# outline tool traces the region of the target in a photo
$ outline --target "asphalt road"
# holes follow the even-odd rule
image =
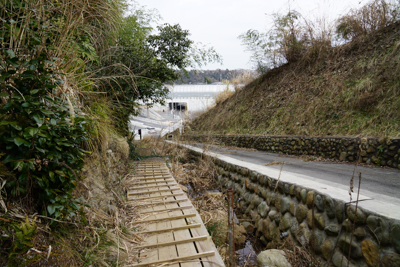
[[[252,151],[237,149],[226,148],[207,145],[207,150],[213,152],[241,161],[268,167],[293,173],[300,174],[304,176],[313,177],[325,181],[325,183],[341,189],[348,190],[350,186],[350,181],[354,170],[355,164],[336,162],[309,161],[304,157],[290,157],[282,155],[259,151]],[[387,196],[391,198],[395,198],[400,200],[400,170],[388,168],[357,166],[358,170],[362,175],[360,193],[374,199],[382,198],[382,196]],[[356,172],[356,177],[354,181],[354,192],[357,192],[358,184],[358,172]],[[196,147],[205,148],[203,144],[189,144]]]

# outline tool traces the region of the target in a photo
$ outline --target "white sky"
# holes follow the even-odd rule
[[[138,0],[138,5],[145,6],[147,10],[154,8],[158,10],[163,19],[160,23],[180,24],[183,29],[188,30],[191,34],[190,38],[196,42],[200,42],[209,46],[213,46],[223,59],[223,65],[217,64],[210,64],[202,67],[202,69],[250,69],[252,67],[249,61],[250,57],[250,53],[245,51],[245,47],[241,45],[241,41],[237,37],[248,30],[253,29],[264,31],[269,28],[267,23],[271,23],[270,14],[278,12],[287,14],[289,1],[269,0]],[[299,12],[307,18],[321,18],[323,16],[329,20],[337,19],[339,14],[346,13],[350,8],[359,7],[366,3],[366,0],[290,0],[290,8]]]

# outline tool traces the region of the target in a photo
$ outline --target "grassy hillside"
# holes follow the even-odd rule
[[[379,136],[400,137],[400,22],[373,33],[356,39],[342,46],[331,48],[308,61],[293,62],[271,70],[266,73],[226,100],[199,117],[192,124],[192,129],[197,132],[205,132],[231,134],[299,135],[316,136],[365,136],[374,137]]]

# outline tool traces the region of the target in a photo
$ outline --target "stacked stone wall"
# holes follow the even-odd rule
[[[253,148],[262,151],[292,155],[308,155],[352,162],[359,160],[364,163],[381,166],[386,166],[400,169],[400,139],[374,138],[359,138],[301,137],[269,136],[235,135],[192,135],[188,134],[181,137],[186,141],[205,142],[244,148]]]
[[[236,206],[251,217],[255,225],[257,236],[270,249],[284,238],[291,238],[297,245],[310,245],[316,254],[337,267],[348,266],[375,266],[387,267],[400,266],[400,222],[363,210],[357,206],[330,197],[314,190],[307,189],[299,185],[283,182],[240,166],[234,165],[218,159],[214,159],[219,181],[224,189],[233,188]],[[195,157],[201,155],[197,152],[192,153]]]

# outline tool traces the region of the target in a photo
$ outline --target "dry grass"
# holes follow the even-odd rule
[[[84,33],[88,35],[90,40],[87,45],[99,52],[106,44],[107,34],[115,32],[116,27],[119,23],[121,8],[119,1],[99,1],[95,0],[83,1],[71,1],[67,0],[53,1],[37,0],[39,1],[24,1],[24,8],[20,8],[14,1],[2,0],[3,7],[0,12],[2,18],[7,18],[11,15],[13,20],[19,23],[10,23],[13,34],[1,40],[2,46],[19,53],[27,58],[35,57],[41,53],[46,53],[50,59],[53,58],[64,59],[62,60],[55,60],[56,68],[66,76],[62,77],[64,84],[60,86],[57,94],[68,93],[72,101],[77,101],[76,97],[80,94],[82,87],[89,87],[88,80],[82,80],[87,73],[83,73],[86,61],[78,54],[79,46],[75,40],[78,35]],[[35,52],[26,50],[26,45],[33,41],[30,38],[31,32],[29,20],[36,19],[42,29],[36,33],[40,34],[42,39],[51,38],[51,42],[53,49],[47,49],[46,45],[39,46]],[[48,34],[52,34],[50,38]]]
[[[330,24],[323,17],[310,20],[304,20],[304,24],[292,24],[294,37],[288,34],[286,41],[282,40],[282,47],[293,38],[300,42],[303,48],[292,55],[287,51],[289,57],[295,57],[298,53],[299,59],[269,71],[206,113],[195,119],[191,126],[192,130],[206,133],[317,136],[339,136],[400,137],[400,97],[400,83],[398,78],[400,69],[398,65],[399,55],[400,22],[397,22],[399,5],[394,5],[381,1],[374,1],[359,10],[352,10],[335,25]],[[344,45],[335,47],[331,45],[336,25],[340,31],[341,24],[349,26],[353,22],[363,30],[351,30],[354,41],[348,43],[344,40],[337,42]]]
[[[322,263],[322,261],[317,259],[311,249],[308,245],[304,246],[296,246],[293,242],[291,238],[287,238],[280,248],[284,250],[286,255],[286,258],[292,266],[301,267],[318,267],[329,266],[326,264]]]
[[[228,84],[226,88],[226,89],[215,95],[214,94],[214,98],[216,105],[223,103],[225,100],[232,96],[234,92],[230,90]]]
[[[349,11],[346,15],[338,19],[336,29],[338,36],[343,38],[346,40],[352,40],[358,37],[366,35],[390,25],[397,21],[399,18],[399,3],[396,3],[396,1],[374,0],[368,3],[360,9],[353,9]]]
[[[290,64],[271,70],[258,79],[234,94],[222,104],[218,105],[206,113],[194,120],[191,126],[192,130],[207,133],[238,134],[290,135],[309,136],[368,136],[372,137],[381,136],[398,137],[400,130],[400,112],[400,99],[396,96],[400,94],[400,88],[398,78],[399,68],[397,62],[399,58],[399,30],[400,24],[396,23],[370,36],[356,40],[348,44],[335,48],[325,57],[317,59],[313,63],[302,62]]]
[[[242,72],[236,76],[231,78],[229,81],[234,87],[235,92],[236,91],[240,90],[245,86],[251,82],[255,79],[255,73],[248,70]]]

